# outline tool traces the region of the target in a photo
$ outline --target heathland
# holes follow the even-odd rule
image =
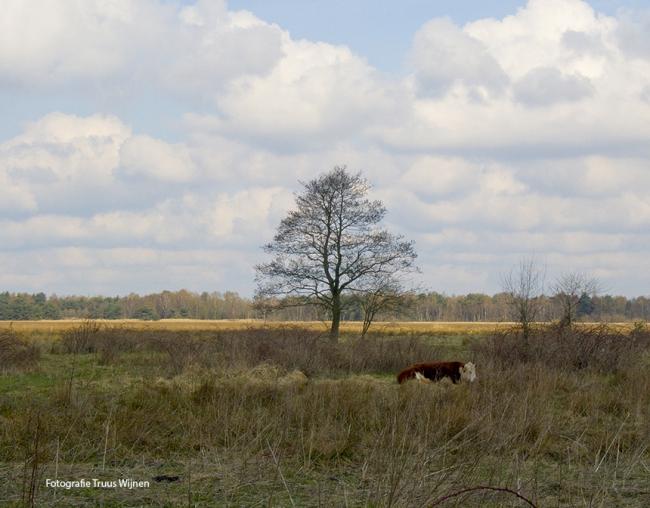
[[[197,322],[180,320],[151,322],[52,321],[2,324],[0,334],[0,506],[356,506],[650,506],[650,332],[644,324],[622,325],[536,326],[526,340],[511,324],[378,323],[365,338],[359,339],[358,324],[345,324],[340,342],[331,342],[322,323]],[[475,362],[479,379],[473,383],[396,384],[395,373],[412,363],[439,358]],[[149,481],[149,487],[112,487],[118,480]],[[58,483],[81,480],[99,479],[104,487]]]

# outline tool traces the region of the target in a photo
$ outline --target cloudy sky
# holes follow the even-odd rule
[[[253,265],[265,258],[260,248],[292,204],[298,183],[340,164],[364,173],[388,208],[387,227],[416,241],[423,286],[446,293],[498,292],[500,275],[531,252],[546,264],[549,277],[568,271],[586,271],[598,277],[608,292],[630,296],[650,294],[650,2],[637,0],[528,0],[430,2],[426,0],[322,0],[2,0],[0,12],[0,290],[76,294],[121,294],[176,289],[253,292]]]

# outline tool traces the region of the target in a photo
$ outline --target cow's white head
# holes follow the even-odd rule
[[[471,382],[475,381],[477,377],[476,374],[476,370],[475,366],[472,362],[464,363],[464,366],[460,368],[461,380]]]

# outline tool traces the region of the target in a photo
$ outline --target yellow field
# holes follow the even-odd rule
[[[112,326],[119,326],[133,329],[189,331],[196,330],[232,330],[252,328],[277,328],[288,327],[327,331],[329,327],[329,322],[319,321],[267,321],[250,319],[230,320],[165,319],[156,321],[128,320],[96,320],[96,322]],[[371,326],[371,331],[389,334],[414,333],[430,333],[436,335],[446,334],[455,335],[459,334],[468,335],[489,332],[513,326],[512,322],[376,322]],[[32,332],[60,332],[80,324],[84,320],[40,320],[36,321],[0,321],[0,329],[12,328],[17,331]],[[363,323],[352,321],[341,322],[341,333],[360,333]],[[609,325],[623,331],[631,329],[633,323],[610,323]],[[596,323],[583,323],[584,326]]]

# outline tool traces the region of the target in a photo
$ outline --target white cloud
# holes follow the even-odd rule
[[[139,207],[166,194],[165,182],[187,181],[192,177],[194,169],[187,151],[182,145],[171,145],[147,136],[133,136],[130,128],[114,116],[94,115],[83,117],[58,113],[53,113],[26,125],[22,134],[0,144],[0,180],[4,182],[3,190],[11,189],[12,199],[4,202],[6,208],[16,207],[18,211],[38,211],[45,214],[75,213],[88,215],[97,211],[125,207]],[[146,175],[147,181],[134,182],[130,174]]]
[[[139,135],[127,139],[120,148],[120,164],[126,174],[131,175],[141,175],[156,179],[174,182],[182,182],[191,180],[195,172],[194,164],[186,146],[179,144],[172,145],[145,135]]]
[[[10,249],[43,248],[49,245],[64,246],[141,246],[167,248],[182,246],[214,247],[237,246],[256,249],[264,240],[263,236],[275,226],[291,203],[291,193],[281,188],[252,188],[231,194],[221,193],[186,194],[176,198],[162,201],[150,208],[139,211],[121,210],[97,213],[87,217],[68,215],[39,214],[28,218],[12,218],[0,219],[0,244]]]
[[[9,215],[26,212],[55,213],[66,210],[88,213],[98,206],[110,206],[110,201],[119,202],[119,197],[106,194],[115,190],[114,171],[119,164],[119,147],[131,134],[130,129],[113,116],[95,115],[83,117],[53,113],[27,125],[21,134],[0,144],[0,180],[3,184],[0,193],[7,192],[12,197],[3,201],[3,207]]]
[[[82,76],[103,77],[117,70],[124,65],[125,52],[123,31],[133,20],[134,15],[133,6],[125,2],[77,2],[59,3],[42,1],[29,3],[18,0],[9,0],[3,4],[3,15],[0,21],[0,71],[1,81],[12,83],[43,85],[62,82]]]
[[[415,70],[418,92],[425,96],[429,95],[434,97],[443,95],[455,84],[459,83],[467,86],[480,97],[486,93],[500,93],[508,83],[508,78],[496,60],[489,53],[483,43],[462,30],[446,18],[430,20],[415,35],[410,59]]]
[[[650,60],[650,11],[646,10],[629,10],[623,10],[620,14],[620,19],[615,34],[618,44],[625,53],[635,58]]]
[[[96,115],[81,117],[59,113],[53,113],[27,125],[22,134],[0,145],[0,170],[18,180],[34,178],[36,180],[42,179],[49,182],[56,180],[70,182],[76,179],[106,182],[119,161],[119,147],[130,134],[130,129],[116,118],[111,116]]]
[[[491,156],[497,154],[538,157],[541,151],[560,153],[608,153],[642,149],[647,143],[648,133],[645,127],[650,121],[650,104],[639,99],[647,91],[650,62],[643,60],[631,60],[620,45],[620,31],[629,32],[623,20],[598,14],[582,0],[532,0],[515,14],[501,20],[484,19],[456,28],[448,21],[435,20],[425,25],[413,40],[413,53],[432,56],[419,59],[430,65],[432,73],[441,75],[432,80],[443,84],[447,94],[435,97],[415,96],[404,110],[412,113],[407,120],[393,125],[384,124],[377,132],[381,140],[399,149],[444,151],[464,155],[470,153]],[[416,68],[416,79],[421,79],[425,70]],[[499,69],[499,80],[489,69]],[[447,41],[455,41],[445,50]],[[497,89],[502,93],[488,93]]]
[[[400,178],[405,187],[427,201],[432,201],[459,197],[480,191],[488,195],[500,195],[517,194],[526,190],[526,186],[518,180],[511,169],[499,166],[491,162],[483,162],[457,157],[436,157],[427,156],[416,158],[409,170]]]
[[[647,292],[650,219],[650,130],[650,60],[647,56],[647,13],[601,15],[581,0],[534,0],[504,19],[483,19],[458,27],[447,19],[432,19],[419,29],[406,56],[409,75],[383,75],[347,47],[294,38],[286,31],[247,12],[230,12],[225,2],[204,0],[189,6],[153,0],[128,0],[30,3],[8,0],[0,24],[0,90],[15,89],[42,100],[63,90],[82,95],[107,114],[50,113],[25,125],[19,134],[0,143],[0,285],[12,289],[119,292],[185,287],[251,290],[253,264],[264,257],[258,246],[267,241],[293,201],[291,193],[302,182],[341,163],[360,171],[374,184],[373,195],[387,203],[389,227],[417,240],[424,280],[437,290],[457,292],[498,290],[498,275],[525,254],[539,252],[553,271],[584,269],[603,276],[608,287]],[[126,122],[126,114],[110,114],[114,101],[127,108],[149,92],[178,122],[176,139],[152,134],[146,121]]]
[[[10,215],[17,213],[30,212],[36,212],[38,207],[36,200],[28,185],[23,184],[11,181],[7,175],[0,171],[0,213]]]
[[[392,113],[397,113],[390,86],[380,80],[375,70],[345,47],[292,39],[284,33],[283,42],[284,56],[267,76],[246,76],[233,81],[217,100],[221,116],[213,119],[213,124],[220,132],[277,146],[281,149],[303,147],[324,146],[353,135],[357,136],[375,121],[384,120]]]
[[[7,0],[3,5],[3,15],[0,19],[0,85],[34,87],[38,89],[57,87],[64,88],[74,85],[119,95],[162,83],[168,90],[210,97],[222,86],[222,81],[246,74],[263,74],[269,71],[281,56],[279,29],[244,13],[230,13],[223,0],[201,0],[195,5],[182,8],[177,5],[150,0],[89,0],[69,2]]]
[[[519,176],[523,182],[544,195],[555,195],[568,198],[575,197],[587,197],[595,200],[604,198],[608,196],[619,196],[623,194],[647,196],[647,189],[650,185],[650,175],[647,158],[621,157],[606,157],[598,155],[590,155],[583,157],[574,157],[551,159],[543,159],[526,164],[520,166]]]
[[[564,74],[557,69],[553,68],[538,67],[530,71],[514,84],[514,94],[517,100],[532,106],[548,106],[560,102],[569,102],[579,100],[591,96],[593,92],[593,87],[589,79],[579,74],[571,75]]]
[[[517,13],[498,20],[490,18],[471,22],[463,28],[468,34],[482,42],[504,70],[512,79],[519,79],[536,67],[561,67],[567,73],[578,72],[590,78],[602,70],[596,63],[599,59],[608,56],[607,51],[599,53],[594,61],[591,55],[575,52],[564,44],[566,37],[575,37],[579,34],[588,39],[598,38],[608,42],[616,25],[616,19],[598,14],[583,0],[529,0],[525,7],[520,8]]]
[[[470,266],[453,263],[441,263],[423,265],[424,277],[427,284],[446,294],[464,294],[476,292],[476,287],[490,287],[490,273],[486,271],[484,266]]]
[[[169,54],[159,56],[160,76],[166,86],[173,90],[200,94],[213,99],[229,80],[248,75],[267,75],[282,57],[282,33],[278,27],[264,22],[247,12],[231,12],[227,10],[225,1],[201,0],[194,5],[185,7],[180,12],[177,19],[173,20],[168,28],[169,36]]]
[[[402,181],[405,186],[418,194],[434,198],[466,191],[480,172],[481,167],[459,157],[451,158],[424,156],[416,159],[413,164],[402,177]]]
[[[122,248],[58,247],[45,250],[30,250],[20,257],[10,252],[0,252],[0,265],[6,268],[0,272],[0,286],[6,288],[18,287],[31,292],[61,293],[61,288],[65,288],[66,294],[114,295],[128,293],[130,289],[141,294],[173,288],[191,288],[198,291],[212,291],[225,288],[245,293],[248,289],[247,281],[253,277],[252,266],[260,259],[249,254],[224,248],[218,251],[211,249],[179,249],[164,251],[143,247]]]

